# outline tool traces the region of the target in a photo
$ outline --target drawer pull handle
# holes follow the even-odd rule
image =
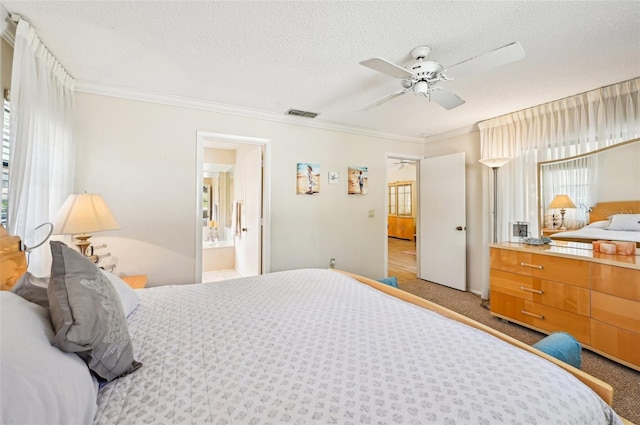
[[[526,287],[522,286],[519,288],[524,291],[530,292],[542,295],[544,292],[543,290],[539,290]]]
[[[525,310],[521,310],[521,313],[532,317],[540,319],[544,319],[544,316],[529,312]]]
[[[520,265],[526,267],[536,268],[542,270],[543,268],[543,266],[542,265],[538,265],[532,264],[521,262]]]

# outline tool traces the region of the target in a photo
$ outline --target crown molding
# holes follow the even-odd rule
[[[75,81],[75,91],[80,92],[147,102],[200,110],[255,119],[289,124],[314,128],[400,141],[424,144],[426,140],[425,138],[405,136],[375,131],[361,127],[351,126],[333,122],[292,116],[248,108],[211,102],[195,99],[156,93],[139,90],[123,88],[80,80]]]
[[[426,137],[425,140],[426,143],[434,142],[454,137],[465,134],[468,134],[479,130],[477,123],[471,125],[460,128],[443,133],[432,136]]]
[[[0,4],[0,33],[2,38],[9,44],[13,47],[15,44],[16,24],[12,21],[10,16],[7,10]]]

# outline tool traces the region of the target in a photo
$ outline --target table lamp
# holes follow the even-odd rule
[[[561,221],[560,225],[559,230],[565,230],[567,229],[564,222],[564,218],[567,208],[576,208],[575,204],[574,204],[567,194],[560,195],[556,195],[552,201],[549,205],[549,208],[554,209],[560,209],[561,217]]]
[[[71,194],[66,200],[59,211],[54,226],[54,234],[71,234],[76,235],[77,242],[75,244],[83,255],[87,256],[87,251],[91,244],[88,240],[91,236],[88,232],[96,232],[121,229],[119,225],[113,216],[108,206],[100,195],[83,193],[85,194]]]

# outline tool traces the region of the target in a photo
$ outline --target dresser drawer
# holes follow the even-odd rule
[[[590,341],[590,318],[551,307],[543,305],[527,300],[492,290],[490,294],[490,300],[491,312],[503,316],[513,319],[525,325],[529,325],[547,332],[554,332],[561,331],[569,333],[582,343],[589,345]]]
[[[639,370],[640,364],[640,334],[626,330],[592,319],[591,322],[591,347],[600,351],[606,355],[610,355],[629,363],[635,366],[634,369]]]
[[[535,277],[552,281],[560,282],[582,287],[589,288],[589,263],[586,261],[553,256],[536,254],[519,251],[491,248],[490,255],[490,268],[523,275]]]
[[[633,332],[640,333],[640,301],[635,301],[617,297],[595,291],[591,291],[591,315],[593,319],[610,324],[623,329],[629,330]]]
[[[591,284],[593,290],[640,302],[640,270],[631,269],[596,263],[593,263],[591,270]]]
[[[569,285],[529,276],[497,270],[490,270],[491,290],[538,303],[547,306],[558,308],[558,309],[586,316],[590,316],[590,291],[585,288]]]

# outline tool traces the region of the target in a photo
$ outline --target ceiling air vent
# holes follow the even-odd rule
[[[290,109],[285,113],[288,115],[298,116],[303,117],[310,118],[314,118],[319,114],[317,113],[311,112],[294,109]]]

